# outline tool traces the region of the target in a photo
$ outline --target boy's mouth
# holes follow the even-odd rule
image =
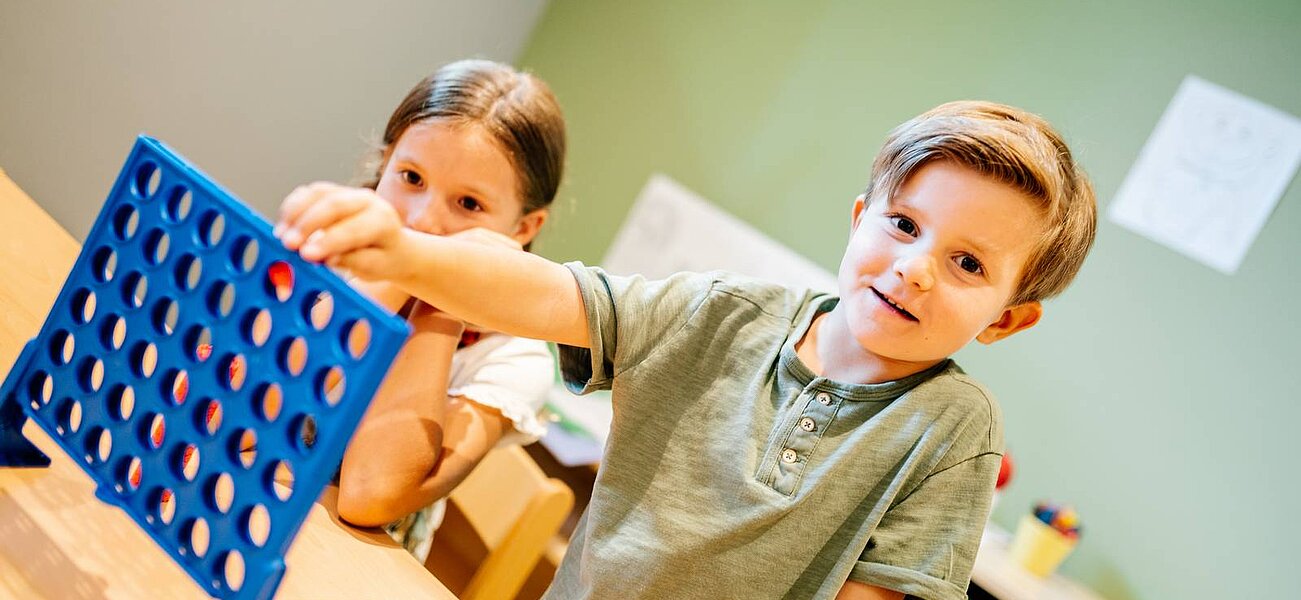
[[[875,295],[885,304],[901,316],[907,319],[915,322],[919,322],[919,319],[906,310],[899,304],[887,296],[883,294],[874,288],[870,288]]]

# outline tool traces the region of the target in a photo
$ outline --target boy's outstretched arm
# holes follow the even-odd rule
[[[580,347],[589,347],[586,315],[575,278],[564,266],[525,252],[471,240],[482,233],[445,237],[423,234],[403,227],[395,210],[372,190],[346,187],[327,183],[316,183],[296,189],[284,200],[275,233],[288,248],[298,250],[303,258],[348,269],[363,279],[390,281],[412,295],[464,321],[486,329]]]
[[[836,596],[836,600],[902,600],[903,594],[899,592],[853,581],[847,581]]]

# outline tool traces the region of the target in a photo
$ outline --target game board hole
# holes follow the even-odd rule
[[[124,300],[131,308],[139,308],[144,305],[148,289],[148,280],[141,273],[133,272],[125,278],[123,288]]]
[[[197,557],[201,558],[206,555],[209,548],[210,536],[210,531],[207,521],[201,517],[194,519],[185,530],[183,536],[186,547]]]
[[[73,318],[80,324],[85,324],[91,321],[94,316],[96,307],[96,295],[90,290],[82,289],[75,293],[73,297],[73,301],[71,305]]]
[[[152,313],[153,320],[155,327],[159,333],[165,336],[170,335],[175,331],[179,317],[179,307],[178,303],[170,298],[165,297],[158,300],[155,304]]]
[[[358,319],[349,324],[345,333],[345,348],[351,358],[357,360],[363,357],[368,350],[371,338],[371,327],[368,321],[364,319]]]
[[[274,422],[278,417],[280,413],[283,400],[282,389],[278,384],[272,383],[263,385],[256,396],[259,415],[268,422]]]
[[[151,378],[157,366],[157,348],[153,343],[147,342],[139,342],[133,349],[131,357],[130,365],[137,376],[145,378]]]
[[[70,363],[74,356],[76,343],[74,337],[69,333],[65,331],[57,331],[51,338],[51,360],[57,365],[61,366]]]
[[[102,283],[111,281],[116,270],[117,266],[117,253],[111,248],[106,246],[97,250],[92,259],[92,272],[96,280]]]
[[[220,242],[224,234],[225,224],[225,219],[221,214],[215,211],[208,211],[200,221],[199,230],[199,239],[202,245],[211,248]]]
[[[42,371],[37,371],[30,381],[29,394],[34,406],[44,405],[49,403],[52,397],[53,391],[53,379],[49,374]]]
[[[231,475],[227,473],[222,473],[212,479],[209,491],[213,507],[223,514],[228,513],[233,503],[235,490],[234,481]]]
[[[232,550],[226,553],[223,563],[224,580],[227,587],[233,591],[239,591],[244,581],[245,573],[245,564],[240,552],[236,550]]]
[[[122,241],[128,241],[134,237],[138,230],[140,220],[138,211],[131,204],[123,204],[114,214],[112,222],[115,235]]]
[[[226,282],[219,282],[213,286],[209,294],[209,308],[213,315],[219,318],[224,318],[228,316],[233,309],[236,297],[235,287],[231,284]]]
[[[236,354],[232,356],[224,361],[225,367],[223,370],[229,375],[225,380],[226,386],[232,391],[239,391],[242,387],[246,379],[247,367],[246,360],[243,355]]]
[[[198,287],[202,274],[202,261],[197,257],[190,254],[185,254],[178,262],[175,271],[176,285],[186,292],[191,291]]]
[[[110,457],[112,452],[113,442],[111,432],[103,428],[95,427],[86,437],[86,449],[88,462],[106,462]]]
[[[237,461],[246,469],[251,468],[256,461],[257,455],[257,436],[255,431],[250,429],[245,429],[231,438],[233,442],[232,449]]]
[[[278,499],[282,501],[288,501],[293,494],[295,477],[292,466],[285,460],[276,461],[271,471],[271,485],[273,492]]]
[[[147,427],[145,432],[147,445],[151,450],[156,450],[162,447],[165,437],[165,418],[160,414],[153,414],[147,421]]]
[[[164,488],[155,494],[153,505],[153,512],[164,525],[170,524],[174,518],[176,510],[176,504],[174,496],[170,489]]]
[[[194,444],[186,444],[181,451],[178,458],[180,463],[180,474],[188,481],[193,481],[200,467],[201,457],[199,450]]]
[[[303,306],[304,318],[318,331],[324,330],[329,323],[333,315],[334,300],[329,292],[320,291],[309,295]]]
[[[337,406],[342,399],[346,388],[346,379],[343,370],[337,366],[332,366],[322,372],[322,375],[318,379],[318,389],[322,400],[329,406]]]
[[[142,466],[142,461],[137,457],[130,457],[129,461],[126,462],[123,471],[123,477],[121,482],[125,490],[118,490],[132,493],[138,490],[141,484],[143,471]]]
[[[307,453],[311,451],[315,444],[317,437],[317,423],[314,417],[309,414],[305,414],[296,419],[292,431],[294,436],[292,441],[301,452]]]
[[[168,399],[175,405],[179,406],[185,403],[189,391],[188,373],[185,369],[180,369],[169,372],[164,384]]]
[[[287,374],[294,377],[300,376],[305,367],[308,357],[308,347],[306,341],[300,337],[294,337],[282,343],[280,349],[280,364]]]
[[[166,216],[172,223],[180,223],[189,215],[192,207],[192,192],[187,188],[183,186],[178,186],[173,188],[168,200],[166,210]]]
[[[60,403],[56,413],[56,430],[60,435],[67,436],[72,434],[78,431],[82,422],[82,407],[78,401],[69,398],[64,400]]]
[[[246,236],[242,236],[232,245],[231,256],[231,262],[234,269],[238,272],[242,274],[251,272],[255,267],[259,254],[259,245],[257,241]]]
[[[156,164],[152,162],[142,163],[136,172],[134,191],[139,198],[146,200],[152,197],[157,191],[161,182],[161,173]]]
[[[201,416],[198,426],[200,430],[204,431],[210,436],[215,435],[220,428],[223,420],[223,410],[222,405],[218,400],[210,399],[205,404],[202,411],[198,414]]]
[[[144,256],[147,262],[152,265],[158,265],[162,263],[166,260],[170,247],[170,238],[165,232],[160,229],[154,229],[147,235],[144,251]]]
[[[244,521],[244,527],[249,541],[257,547],[263,547],[266,543],[269,537],[271,525],[269,512],[265,506],[261,504],[256,504],[248,511]]]
[[[84,389],[88,392],[93,393],[98,391],[102,386],[105,374],[103,362],[99,359],[94,357],[88,357],[82,361],[78,371],[80,381]]]
[[[245,319],[246,338],[255,346],[260,347],[264,345],[269,338],[272,328],[272,320],[271,313],[266,309],[259,309],[248,312],[250,313]]]
[[[130,385],[118,384],[110,391],[108,404],[111,417],[120,421],[125,421],[129,419],[133,413],[135,405],[135,395],[134,390]]]
[[[107,350],[114,351],[121,349],[125,341],[126,333],[126,321],[120,316],[114,314],[110,314],[105,318],[104,323],[101,327],[101,340],[104,346]]]
[[[211,356],[211,349],[212,333],[208,328],[201,325],[197,325],[190,328],[184,339],[184,347],[190,349],[190,357],[197,362],[201,363],[206,361]]]
[[[292,267],[284,261],[275,261],[268,266],[266,285],[269,293],[278,301],[285,302],[291,297],[293,292],[294,274]]]

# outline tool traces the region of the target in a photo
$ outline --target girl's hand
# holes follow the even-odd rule
[[[399,277],[404,263],[400,255],[400,244],[403,238],[404,229],[396,210],[372,190],[347,187],[325,182],[319,182],[297,188],[283,201],[274,234],[291,250],[297,250],[304,259],[347,269],[365,279],[393,279]]]

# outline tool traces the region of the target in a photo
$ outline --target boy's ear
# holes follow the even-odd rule
[[[517,241],[521,246],[525,246],[529,244],[539,232],[549,215],[549,211],[545,208],[532,211],[522,216],[516,226],[516,228],[511,237]]]
[[[861,194],[854,199],[851,217],[851,232],[856,229],[861,218],[863,211],[866,207],[866,196]]]
[[[1042,318],[1043,310],[1041,302],[1033,301],[1005,308],[998,319],[985,328],[975,339],[984,344],[991,344],[1035,325]]]

